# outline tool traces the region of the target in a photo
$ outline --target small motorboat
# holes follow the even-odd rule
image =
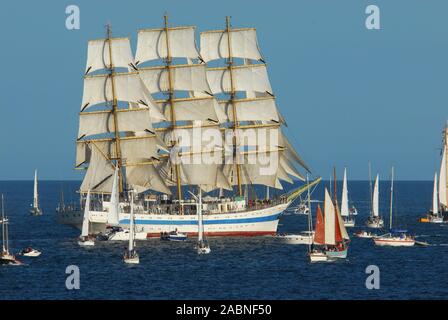
[[[393,229],[390,233],[376,237],[373,238],[375,245],[382,246],[391,246],[396,247],[403,246],[407,247],[414,246],[415,244],[415,240],[413,236],[408,235],[406,230],[401,230]]]
[[[128,241],[130,236],[130,230],[128,229],[124,229],[120,227],[115,227],[114,225],[108,233],[100,235],[98,238],[103,241]],[[134,235],[134,239],[137,240],[146,240],[147,238],[147,233],[145,232],[135,232]]]
[[[95,245],[94,238],[89,236],[80,236],[78,240],[78,245],[81,246],[93,246]]]
[[[24,249],[18,254],[27,257],[37,257],[41,255],[41,252],[37,250],[32,248],[33,247],[28,247]]]
[[[178,232],[177,229],[175,231],[167,232],[162,232],[161,235],[161,240],[174,241],[186,241],[187,239],[187,235],[183,233]]]
[[[280,234],[276,236],[277,238],[287,244],[312,244],[314,235],[314,231],[304,231],[297,234]]]
[[[378,235],[374,234],[371,232],[363,230],[360,230],[360,231],[353,233],[353,236],[360,238],[372,238],[377,236]]]
[[[329,260],[328,256],[327,256],[323,250],[313,249],[308,255],[311,263],[312,262],[324,262]]]
[[[123,257],[123,261],[128,264],[139,264],[139,257],[138,253],[134,250],[130,251],[126,250]]]

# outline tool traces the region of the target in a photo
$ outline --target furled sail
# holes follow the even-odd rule
[[[377,175],[375,180],[373,192],[373,208],[372,206],[373,213],[372,211],[373,216],[378,217],[379,215],[379,175]]]

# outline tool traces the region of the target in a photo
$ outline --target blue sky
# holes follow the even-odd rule
[[[81,174],[73,169],[79,110],[82,96],[82,78],[85,65],[87,40],[104,37],[104,24],[111,22],[115,36],[130,36],[135,51],[137,29],[162,26],[164,12],[168,12],[172,25],[196,25],[199,31],[224,27],[225,15],[232,15],[233,26],[257,28],[260,46],[268,64],[272,86],[277,97],[279,108],[289,124],[286,133],[315,173],[327,179],[333,166],[348,166],[351,179],[367,179],[367,161],[372,161],[373,169],[386,178],[391,165],[395,164],[398,180],[431,180],[438,163],[438,152],[441,142],[441,131],[448,116],[448,27],[446,23],[447,1],[386,0],[242,1],[131,1],[17,1],[2,2],[0,14],[2,77],[0,91],[0,163],[0,180],[31,179],[34,168],[38,168],[42,179],[82,179]],[[378,5],[381,11],[381,30],[367,30],[364,25],[366,7],[370,4]],[[81,13],[81,30],[65,29],[65,7],[71,4],[79,5]]]

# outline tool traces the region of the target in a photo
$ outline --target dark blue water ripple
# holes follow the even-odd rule
[[[281,244],[271,237],[257,238],[210,238],[212,253],[207,256],[198,256],[193,248],[195,239],[182,243],[171,243],[154,240],[138,242],[138,249],[141,259],[140,265],[129,266],[122,263],[121,257],[125,243],[100,243],[92,249],[79,248],[75,240],[79,232],[66,226],[56,224],[54,209],[57,203],[61,186],[65,189],[66,200],[78,200],[73,192],[79,186],[79,182],[41,182],[41,199],[44,215],[40,217],[31,217],[28,213],[32,192],[32,182],[0,182],[0,191],[6,195],[8,213],[12,221],[10,228],[12,250],[17,251],[30,245],[44,251],[40,258],[23,260],[28,264],[18,267],[6,266],[0,268],[0,299],[445,299],[448,295],[448,226],[418,223],[418,217],[430,207],[432,187],[431,182],[396,182],[396,221],[400,227],[405,227],[432,245],[428,247],[400,248],[385,248],[375,247],[371,240],[354,238],[350,247],[348,260],[334,263],[320,264],[309,264],[306,258],[306,247]],[[368,215],[369,199],[367,182],[350,182],[350,196],[361,214],[356,218],[359,226]],[[280,232],[292,232],[306,230],[306,220],[305,216],[284,216],[281,221]],[[367,290],[365,286],[365,268],[371,264],[379,266],[381,273],[381,290]],[[78,265],[81,271],[81,289],[70,291],[65,288],[65,270],[68,265]],[[388,183],[384,181],[381,185],[381,207],[384,215],[388,215]],[[322,185],[313,196],[322,199]]]

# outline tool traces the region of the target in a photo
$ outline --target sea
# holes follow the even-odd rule
[[[427,247],[418,246],[407,248],[376,247],[371,239],[352,238],[347,259],[329,263],[309,263],[306,256],[307,246],[286,244],[273,237],[258,237],[210,238],[211,254],[198,256],[194,249],[195,238],[181,243],[166,242],[155,239],[136,242],[141,264],[129,266],[123,263],[122,256],[126,243],[98,242],[93,248],[82,248],[77,245],[78,230],[57,223],[55,209],[63,189],[66,202],[79,201],[75,192],[79,187],[79,181],[41,181],[39,187],[43,215],[36,217],[29,214],[33,188],[33,181],[0,181],[0,191],[5,197],[5,209],[10,221],[10,247],[14,253],[30,245],[43,253],[38,258],[21,258],[24,264],[20,266],[0,266],[0,299],[169,299],[235,299],[239,300],[254,299],[294,300],[299,299],[446,299],[448,295],[448,224],[439,225],[419,222],[419,218],[430,208],[432,196],[432,181],[395,181],[394,227],[406,228],[420,240],[429,243]],[[359,211],[356,221],[357,227],[348,229],[350,235],[357,230],[362,229],[370,209],[369,185],[368,181],[349,181],[349,199]],[[279,233],[293,233],[307,230],[307,217],[303,215],[285,215],[280,220]],[[388,226],[390,182],[384,180],[380,185],[380,209]],[[79,269],[79,289],[66,286],[67,278],[71,276],[70,265]],[[312,199],[323,200],[323,191],[328,182],[323,182],[312,192]],[[372,289],[371,272],[375,270],[375,285]],[[313,220],[316,207],[313,203]]]

